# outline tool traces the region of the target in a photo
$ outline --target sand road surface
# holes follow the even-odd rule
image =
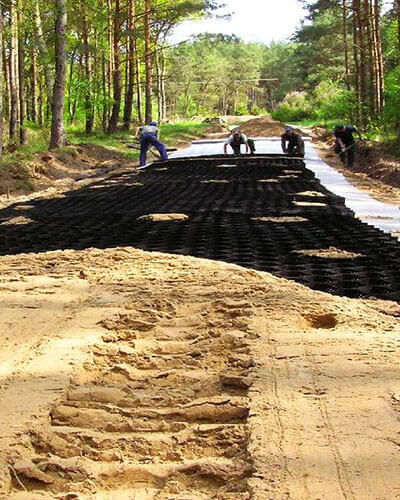
[[[0,257],[0,360],[0,499],[202,500],[283,500],[352,499],[389,500],[400,498],[400,343],[399,308],[397,303],[337,298],[264,273],[224,263],[123,248],[108,250],[63,251]]]

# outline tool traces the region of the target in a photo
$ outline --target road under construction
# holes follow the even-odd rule
[[[0,222],[20,216],[26,217],[32,223],[19,225],[0,225],[0,251],[2,255],[63,249],[107,248],[125,246],[224,261],[271,273],[279,277],[297,281],[312,288],[347,297],[373,297],[396,300],[400,299],[400,242],[388,232],[400,226],[400,216],[397,206],[394,215],[382,217],[391,207],[368,198],[359,197],[357,190],[345,189],[335,177],[331,179],[333,168],[326,174],[312,156],[305,161],[274,153],[235,157],[215,154],[221,147],[220,142],[198,142],[190,149],[174,155],[167,163],[154,163],[142,171],[121,173],[65,194],[62,198],[37,200],[26,206],[17,203],[0,212]],[[257,141],[258,148],[276,149],[277,143],[273,141]],[[340,196],[325,187],[318,176],[338,191],[343,190],[346,197]],[[171,214],[166,220],[154,220],[154,215]]]
[[[126,171],[99,178],[82,187],[56,195],[12,203],[0,212],[0,284],[2,347],[0,354],[0,498],[10,500],[356,500],[397,499],[400,486],[399,435],[400,392],[398,302],[400,295],[399,240],[391,235],[397,214],[380,219],[373,202],[352,193],[356,206],[335,192],[347,188],[315,158],[308,144],[305,160],[279,155],[277,141],[257,141],[257,155],[222,156],[220,142],[199,142],[164,163],[156,162],[141,171]]]

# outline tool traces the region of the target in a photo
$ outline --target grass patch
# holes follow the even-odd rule
[[[86,134],[81,127],[75,126],[70,126],[67,130],[67,136],[69,143],[73,145],[86,144],[91,144],[103,147],[110,150],[117,152],[129,158],[138,158],[138,152],[127,148],[127,145],[132,138],[132,132],[124,131],[119,131],[113,134],[106,134],[102,131],[96,131],[91,134]]]
[[[75,126],[68,129],[67,134],[68,139],[71,144],[94,144],[119,153],[130,158],[134,159],[138,158],[139,154],[138,150],[129,149],[127,146],[135,134],[136,130],[126,131],[121,130],[113,134],[106,134],[101,131],[97,131],[92,134],[88,135],[79,128]],[[161,130],[160,135],[161,141],[170,147],[176,147],[187,143],[203,134],[210,125],[206,123],[192,121],[190,122],[181,122],[161,125]]]
[[[109,150],[114,151],[129,158],[136,160],[139,155],[139,150],[129,149],[127,146],[135,133],[135,129],[128,131],[119,131],[110,135],[98,130],[91,134],[87,135],[83,130],[83,124],[69,125],[66,130],[68,142],[72,146],[83,144],[91,144],[103,147]],[[32,160],[35,154],[40,154],[48,151],[49,139],[49,133],[48,129],[39,127],[35,124],[28,124],[27,128],[28,144],[11,153],[5,153],[0,163],[0,168],[6,168],[7,166],[16,164],[23,165]],[[186,143],[202,135],[209,126],[209,124],[191,121],[189,122],[179,122],[172,124],[166,124],[161,126],[161,141],[170,147],[177,147]],[[61,161],[66,162],[72,157],[76,157],[77,153],[74,147],[68,147],[59,148],[56,152]]]
[[[171,147],[175,147],[186,143],[202,135],[209,128],[209,124],[201,122],[189,121],[191,122],[180,122],[173,124],[166,124],[161,126],[161,140]]]
[[[24,164],[31,160],[34,155],[47,151],[48,147],[48,135],[46,130],[28,126],[27,129],[27,136],[28,144],[19,148],[14,152],[11,153],[5,152],[0,163],[0,167],[5,167],[12,164]]]

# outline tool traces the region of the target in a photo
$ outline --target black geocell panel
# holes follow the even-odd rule
[[[351,297],[374,297],[400,300],[400,244],[396,239],[354,218],[353,214],[344,204],[344,200],[325,189],[301,160],[276,156],[258,156],[249,157],[214,157],[171,160],[165,164],[157,163],[138,174],[126,172],[69,193],[63,198],[28,201],[30,208],[15,204],[0,212],[0,223],[22,215],[34,221],[24,225],[0,225],[0,255],[63,249],[104,248],[122,246],[131,246],[146,250],[188,255],[230,262],[300,282],[312,288]],[[302,250],[325,249],[331,247],[362,255],[355,258],[324,258],[297,253]],[[138,220],[138,216],[155,213],[182,213],[189,216],[189,220],[156,222],[149,220]],[[306,218],[303,222],[264,221],[260,217],[294,217]],[[311,191],[321,193],[321,197],[298,193]],[[311,203],[324,203],[320,207]]]

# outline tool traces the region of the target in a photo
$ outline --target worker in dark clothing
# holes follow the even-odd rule
[[[167,152],[165,147],[158,138],[159,134],[159,128],[157,127],[157,123],[152,121],[147,125],[140,127],[137,132],[137,136],[140,140],[140,167],[142,167],[146,164],[147,156],[147,152],[150,146],[154,146],[158,151],[161,157],[161,160],[164,161],[168,160]]]
[[[281,135],[281,145],[283,153],[287,154],[290,156],[304,157],[305,150],[304,141],[299,133],[295,131],[292,127],[286,125],[284,134]]]
[[[355,157],[356,149],[356,142],[354,138],[353,134],[358,134],[359,139],[362,140],[359,132],[356,127],[349,125],[336,125],[334,129],[335,143],[334,149],[336,154],[339,154],[341,160],[346,166],[350,168],[353,166]]]
[[[245,145],[247,154],[250,150],[251,155],[255,153],[255,145],[254,140],[249,138],[244,134],[239,131],[241,130],[236,130],[227,140],[224,145],[224,154],[227,155],[227,150],[228,144],[232,148],[235,155],[241,155],[241,145]]]

